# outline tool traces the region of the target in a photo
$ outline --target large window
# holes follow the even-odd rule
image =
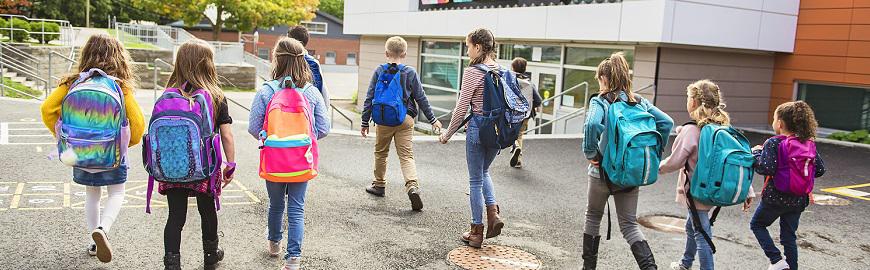
[[[590,96],[597,92],[599,87],[595,78],[595,72],[599,63],[603,60],[609,57],[612,53],[621,51],[624,52],[630,68],[633,68],[634,53],[632,49],[608,48],[570,47],[566,47],[565,52],[564,74],[563,78],[562,91],[567,91],[573,88],[576,89],[565,94],[561,105],[566,107],[581,108],[585,107]],[[582,86],[577,86],[584,82],[588,83],[588,92],[584,97],[583,93],[587,87]]]
[[[422,56],[421,59],[422,63],[421,80],[422,84],[459,90],[459,67],[460,59],[456,58],[451,58],[431,56]]]
[[[530,62],[535,62],[555,64],[561,64],[562,46],[536,45],[515,44],[507,43],[499,45],[499,59],[506,60],[512,60],[517,57],[521,57]]]
[[[821,127],[844,130],[870,129],[870,88],[864,88],[826,85],[806,83],[800,83],[798,87],[798,99],[803,100],[812,106],[817,120]]]

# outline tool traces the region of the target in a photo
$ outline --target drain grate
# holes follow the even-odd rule
[[[493,245],[485,245],[479,249],[466,246],[456,248],[448,253],[448,261],[464,269],[472,270],[493,269],[540,269],[541,263],[533,254],[517,249],[509,247]]]
[[[813,197],[815,205],[834,206],[842,206],[849,205],[850,203],[851,202],[845,199],[833,196],[817,194],[816,193]]]
[[[660,231],[674,233],[685,233],[685,228],[686,220],[682,218],[660,215],[651,215],[649,216],[644,216],[639,218],[638,221],[642,226],[655,230]]]

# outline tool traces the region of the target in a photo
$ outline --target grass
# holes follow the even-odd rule
[[[17,82],[12,81],[6,78],[2,78],[3,84],[7,86],[17,90],[40,98],[43,94],[43,92],[28,87]],[[5,94],[5,97],[15,98],[30,99],[34,99],[31,97],[17,92],[5,87],[0,87]]]
[[[126,35],[122,41],[123,44],[126,49],[140,49],[157,50],[162,49],[152,44],[141,41],[140,39],[134,36]],[[100,28],[94,28],[99,29],[106,31],[110,35],[114,37],[118,38],[118,34],[116,29]]]

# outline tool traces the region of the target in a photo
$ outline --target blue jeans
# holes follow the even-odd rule
[[[785,259],[789,266],[790,270],[798,270],[798,251],[796,241],[796,231],[798,227],[801,214],[805,208],[784,207],[766,203],[762,200],[750,222],[750,227],[756,237],[759,244],[772,265],[783,259],[782,254],[776,246],[767,229],[777,218],[780,222],[780,242],[783,246],[784,250]]]
[[[686,245],[681,264],[687,268],[691,267],[697,253],[699,260],[699,266],[701,270],[710,270],[714,269],[714,259],[711,247],[709,245],[704,238],[700,231],[695,228],[692,214],[689,212],[687,216],[685,228],[687,237]],[[709,211],[697,211],[700,221],[702,229],[712,238],[712,232],[709,220]]]
[[[469,184],[470,204],[472,216],[472,224],[482,224],[484,205],[495,205],[496,202],[494,194],[492,181],[489,172],[489,168],[498,153],[498,149],[485,148],[480,141],[478,124],[481,118],[480,116],[474,115],[469,123],[466,133],[466,158],[469,174]]]
[[[287,230],[287,252],[285,259],[292,257],[300,257],[304,231],[304,204],[305,194],[307,187],[307,182],[295,183],[278,183],[266,181],[266,187],[269,198],[268,221],[268,240],[278,242],[282,240],[283,214],[286,206],[288,223]],[[285,198],[287,199],[285,205]]]

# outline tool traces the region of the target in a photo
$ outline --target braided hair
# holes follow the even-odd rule
[[[481,46],[481,53],[476,57],[469,62],[471,66],[483,63],[486,61],[487,57],[494,59],[496,58],[496,51],[497,45],[494,36],[490,30],[483,28],[479,28],[470,32],[467,37],[468,41],[472,44]]]
[[[691,118],[697,121],[698,126],[702,127],[707,124],[730,125],[730,115],[724,110],[726,106],[722,98],[719,86],[710,80],[705,79],[694,82],[687,87],[687,95],[692,98],[695,102],[699,104],[694,110],[689,113]]]

